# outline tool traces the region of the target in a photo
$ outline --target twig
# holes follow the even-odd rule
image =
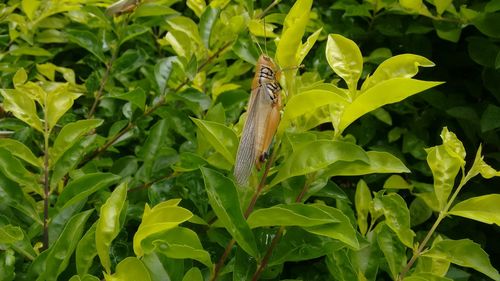
[[[272,153],[266,164],[264,171],[258,186],[244,214],[244,217],[246,220],[253,210],[255,206],[257,200],[262,190],[265,185],[265,183],[267,176],[272,164],[273,164],[277,149],[275,149]],[[229,255],[235,242],[237,242],[233,238],[228,244],[225,249],[222,255],[216,265],[210,281],[216,280],[220,271],[224,265],[225,261]]]
[[[135,120],[134,122],[129,122],[128,126],[123,129],[109,140],[102,146],[98,148],[88,157],[80,164],[80,167],[84,165],[107,150],[109,147],[113,145],[116,140],[132,129],[137,125]],[[205,67],[218,56],[234,42],[230,41],[222,46],[212,55],[203,63],[198,67],[197,72],[201,71]],[[150,115],[156,110],[160,107],[165,104],[165,99],[163,96],[157,103],[145,111],[141,117],[145,117]],[[180,84],[180,85],[175,88],[174,92],[176,92],[189,83],[190,79],[187,79]]]
[[[93,118],[94,113],[101,98],[104,90],[104,88],[108,81],[111,70],[113,64],[116,59],[118,52],[118,46],[113,53],[112,57],[109,62],[106,66],[106,70],[102,78],[100,86],[97,93],[96,94],[95,99],[89,112],[87,116],[87,120]]]

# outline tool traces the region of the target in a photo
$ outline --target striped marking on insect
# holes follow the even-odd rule
[[[257,62],[255,75],[252,82],[252,89],[247,111],[248,113],[246,121],[244,125],[237,153],[234,171],[234,176],[237,184],[247,186],[254,164],[259,171],[262,164],[266,160],[268,151],[280,120],[280,111],[282,106],[281,99],[281,87],[279,83],[280,72],[274,61],[268,55],[261,55]]]

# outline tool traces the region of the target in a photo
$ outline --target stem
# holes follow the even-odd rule
[[[463,177],[459,185],[448,202],[444,209],[440,212],[438,217],[424,239],[418,248],[414,253],[412,257],[403,270],[402,270],[397,279],[398,281],[402,281],[417,259],[421,255],[430,239],[440,223],[447,215],[449,209],[456,198],[458,194],[465,185],[470,178],[468,175]]]
[[[262,176],[258,186],[244,214],[244,217],[246,220],[253,210],[255,206],[257,200],[265,184],[266,179],[271,166],[274,161],[277,149],[274,149],[269,159],[266,163],[266,165]],[[228,244],[225,249],[222,255],[216,265],[212,276],[209,281],[213,281],[216,280],[221,269],[224,265],[224,263],[228,256],[232,248],[236,241],[233,238]]]
[[[285,229],[285,227],[281,226],[276,233],[268,248],[264,257],[260,263],[252,278],[252,281],[258,281],[262,272],[266,267],[268,263],[273,251],[278,244],[278,243],[282,236]],[[295,202],[297,203],[301,202],[304,196],[307,192],[309,184],[309,182],[312,182],[312,178],[311,181],[307,180],[302,190],[298,196],[296,197]]]
[[[83,166],[90,161],[103,153],[111,146],[122,136],[136,126],[136,121],[128,123],[128,126],[123,129],[114,136],[109,140],[102,146],[96,149],[90,156],[83,160],[80,166]],[[220,48],[203,63],[198,67],[197,72],[201,71],[204,68],[212,61],[217,57],[234,42],[230,41],[225,44]],[[141,117],[145,117],[150,115],[157,109],[165,104],[165,99],[163,96],[157,103],[145,111]],[[189,83],[189,79],[184,80],[179,86],[175,88],[174,92],[176,92]]]
[[[50,194],[49,171],[49,140],[50,130],[49,125],[47,119],[46,108],[45,106],[44,113],[44,165],[43,169],[44,177],[44,182],[43,186],[44,190],[44,208],[43,231],[43,242],[42,251],[48,249],[49,245],[49,231],[48,227],[49,215],[49,198]],[[47,97],[45,96],[44,104],[47,105]]]
[[[96,94],[94,102],[87,116],[87,119],[91,119],[94,115],[95,111],[103,93],[104,89],[105,86],[109,78],[109,77],[111,70],[113,64],[116,59],[118,51],[118,46],[113,53],[111,58],[109,62],[106,66],[106,70],[102,78],[100,86],[97,93]]]

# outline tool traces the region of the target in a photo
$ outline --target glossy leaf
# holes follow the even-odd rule
[[[236,155],[236,151],[238,144],[238,140],[236,136],[233,131],[224,125],[219,123],[203,120],[192,118],[193,122],[195,123],[199,130],[199,131],[210,145],[226,159],[229,163],[233,164],[235,160]]]
[[[146,267],[142,261],[135,257],[127,257],[119,263],[116,267],[116,273],[112,275],[104,274],[106,281],[150,281],[151,279],[150,275]]]
[[[360,232],[364,235],[366,234],[368,227],[368,216],[371,202],[372,198],[370,191],[365,181],[361,180],[357,183],[355,195],[355,205],[357,216],[357,221]]]
[[[16,242],[22,240],[24,235],[20,227],[11,225],[3,225],[5,226],[0,226],[0,244],[11,244]]]
[[[0,93],[3,97],[3,107],[5,111],[11,112],[17,118],[21,120],[40,132],[43,132],[43,126],[41,121],[37,114],[35,103],[33,99],[27,94],[25,92],[11,89],[0,89]]]
[[[322,205],[318,204],[317,207],[321,209],[333,219],[338,220],[338,223],[330,223],[321,225],[306,227],[304,229],[309,232],[319,235],[326,236],[340,241],[355,249],[359,249],[359,242],[357,238],[356,231],[350,221],[348,217],[339,209],[331,207],[326,205]]]
[[[405,248],[398,240],[396,236],[391,229],[384,224],[378,227],[376,237],[378,245],[384,254],[387,263],[389,267],[392,278],[394,281],[404,267],[406,263],[406,259]]]
[[[349,39],[337,34],[330,34],[327,39],[326,56],[328,62],[333,71],[345,81],[351,93],[355,92],[357,89],[357,83],[360,78],[363,66],[363,60],[361,52],[356,43]]]
[[[103,46],[98,42],[98,39],[95,34],[87,30],[67,29],[66,31],[68,39],[72,42],[87,50],[100,60],[101,62],[106,63],[106,59],[103,52],[102,48],[99,46]]]
[[[166,138],[169,131],[169,125],[166,119],[161,119],[151,128],[150,133],[143,146],[137,154],[143,160],[142,173],[138,177],[146,182],[150,181],[152,174],[154,162]]]
[[[49,253],[45,261],[46,265],[43,275],[46,278],[42,280],[56,280],[60,273],[64,271],[68,265],[71,257],[83,233],[86,222],[93,210],[88,210],[74,216],[70,219],[59,237],[50,248]]]
[[[299,46],[301,46],[301,41],[307,25],[312,4],[312,0],[300,0],[295,2],[285,18],[283,25],[283,31],[276,52],[277,53],[276,58],[281,68],[293,67],[297,66],[300,62],[298,62],[298,56]]]
[[[210,50],[210,40],[213,29],[215,25],[215,23],[219,16],[220,10],[209,5],[205,9],[203,13],[201,14],[200,18],[199,29],[200,35],[205,47]]]
[[[63,190],[59,196],[57,201],[56,206],[64,208],[70,205],[75,204],[85,199],[92,194],[100,189],[108,187],[113,184],[118,182],[120,178],[119,176],[109,173],[93,173],[91,174],[84,175],[70,182]]]
[[[374,208],[376,212],[382,212],[385,217],[385,223],[391,230],[395,232],[400,241],[406,246],[410,248],[413,247],[413,240],[415,233],[411,230],[410,225],[410,214],[405,202],[403,198],[399,195],[395,193],[390,194],[381,196],[374,197]]]
[[[453,281],[452,279],[436,275],[434,275],[430,273],[418,273],[414,274],[411,274],[413,275],[404,278],[403,281]]]
[[[258,209],[251,213],[247,220],[248,224],[250,228],[276,226],[299,226],[304,227],[340,222],[336,218],[332,217],[314,204],[304,204],[294,203],[296,204],[282,205],[278,205],[268,208]]]
[[[103,120],[95,119],[90,119],[86,120],[81,120],[67,124],[63,127],[57,136],[54,142],[52,149],[48,150],[51,158],[51,164],[54,165],[65,152],[87,133],[99,126],[103,123]]]
[[[146,98],[146,94],[142,88],[137,88],[128,92],[116,94],[110,94],[109,97],[122,100],[128,101],[139,108],[139,109],[144,110],[145,106]]]
[[[431,249],[423,254],[424,256],[447,260],[455,264],[466,267],[472,268],[488,276],[494,280],[500,280],[500,275],[496,269],[492,266],[486,253],[481,247],[480,245],[468,239],[463,239],[461,240],[443,240],[434,244]]]
[[[178,64],[179,62],[177,57],[173,56],[169,57],[158,60],[154,68],[154,73],[156,82],[158,86],[159,92],[162,94],[166,93],[167,88],[167,84],[172,74],[174,68],[174,64]]]
[[[336,279],[341,281],[358,280],[358,275],[350,259],[346,250],[339,250],[331,253],[327,255],[325,262],[330,275]]]
[[[79,275],[75,275],[70,278],[69,281],[99,281],[100,279],[92,275],[86,274],[82,276],[84,277],[80,277]]]
[[[177,206],[181,199],[172,199],[161,203],[151,208],[146,204],[142,218],[142,221],[135,234],[133,240],[133,245],[135,254],[140,257],[144,255],[144,250],[141,244],[144,239],[151,235],[171,229],[175,228],[180,224],[190,219],[193,215],[190,211],[181,207]]]
[[[77,272],[81,277],[86,274],[92,265],[94,259],[97,255],[97,251],[95,241],[95,233],[97,224],[94,223],[86,232],[80,240],[77,245],[75,256],[75,260]]]
[[[444,145],[440,145],[427,149],[428,156],[427,157],[427,162],[432,172],[434,180],[434,188],[437,200],[438,200],[440,211],[447,205],[449,195],[450,195],[454,185],[455,179],[461,167],[461,161],[448,153],[448,151]]]
[[[157,239],[152,242],[156,248],[155,251],[163,254],[170,258],[183,259],[190,258],[199,261],[211,270],[212,266],[210,255],[207,251],[205,251],[196,233],[188,228],[176,227],[163,234],[160,239]]]
[[[41,168],[42,166],[42,161],[34,155],[32,151],[25,145],[17,140],[13,139],[2,138],[1,140],[0,138],[0,148],[3,148],[9,151],[13,155],[22,160],[36,167]]]
[[[47,98],[45,106],[45,110],[46,122],[48,123],[49,131],[56,125],[59,119],[64,114],[70,109],[73,105],[74,100],[78,98],[81,94],[71,92],[68,83],[63,85],[59,85],[53,90],[47,93]]]
[[[102,206],[100,210],[100,216],[96,226],[95,239],[96,249],[102,265],[108,274],[111,272],[111,262],[109,253],[111,244],[118,234],[121,228],[120,221],[120,214],[125,204],[127,193],[127,184],[120,184],[111,194],[111,195]]]
[[[447,213],[454,215],[460,216],[479,221],[484,223],[493,224],[500,226],[500,194],[488,194],[490,195],[485,195],[471,198],[458,203]]]
[[[409,173],[410,171],[401,161],[400,159],[389,153],[376,151],[368,151],[367,154],[369,161],[367,162],[360,161],[348,162],[349,163],[342,162],[336,163],[328,167],[323,174],[328,177],[337,176],[348,176],[363,175],[375,173]]]
[[[182,280],[183,281],[202,281],[204,280],[201,272],[197,267],[192,267],[191,269],[187,271]]]
[[[398,102],[420,92],[436,86],[442,84],[442,82],[435,82],[418,80],[405,78],[393,78],[379,83],[360,94],[353,102],[345,107],[341,119],[338,130],[342,132],[353,122],[365,114],[373,110],[388,104]]]
[[[317,30],[307,38],[306,42],[302,44],[298,51],[297,65],[300,65],[303,61],[306,56],[309,52],[316,42],[322,30],[322,28],[321,28]]]
[[[221,223],[242,248],[250,255],[257,258],[259,256],[255,239],[250,228],[243,215],[236,188],[233,182],[218,172],[208,168],[202,167],[201,169],[205,182],[205,186],[210,204]]]
[[[432,67],[436,65],[433,62],[424,57],[416,55],[410,54],[404,54],[391,57],[386,60],[379,65],[373,74],[366,79],[362,86],[362,92],[373,86],[383,81],[388,80],[394,78],[411,78],[417,74],[420,67]]]
[[[287,129],[291,126],[295,119],[302,115],[309,113],[325,105],[334,104],[346,105],[347,101],[342,89],[338,88],[336,92],[320,89],[314,89],[302,92],[291,97],[287,104],[281,121],[277,131],[280,135]]]
[[[303,145],[293,152],[282,164],[279,168],[278,173],[269,186],[273,186],[288,178],[315,172],[325,168],[334,163],[340,161],[344,162],[357,161],[368,162],[368,158],[366,154],[359,146],[349,143],[337,141],[319,140]]]
[[[0,172],[3,173],[6,177],[15,182],[25,186],[29,186],[31,188],[36,190],[38,189],[38,185],[36,176],[27,170],[18,159],[13,156],[9,151],[4,148],[0,148]]]
[[[413,187],[410,183],[405,180],[402,176],[396,175],[391,175],[384,183],[383,188],[386,189],[406,189],[411,190]]]

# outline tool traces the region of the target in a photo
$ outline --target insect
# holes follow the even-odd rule
[[[112,16],[118,16],[126,13],[130,13],[134,11],[135,9],[139,4],[140,0],[120,0],[110,5],[106,10],[106,14]]]
[[[252,89],[247,111],[248,113],[244,126],[237,153],[234,171],[234,176],[238,185],[247,185],[253,166],[260,170],[262,163],[267,159],[267,153],[273,137],[276,131],[280,120],[281,98],[281,87],[279,83],[279,79],[280,73],[277,66],[269,56],[265,55],[261,55],[258,60],[256,66],[256,72],[252,82]]]

